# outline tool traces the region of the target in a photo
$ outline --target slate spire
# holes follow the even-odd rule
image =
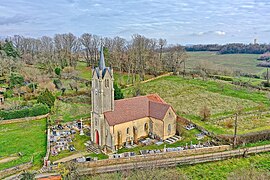
[[[101,45],[100,52],[99,68],[100,70],[104,70],[106,68],[105,63],[104,55],[103,50],[103,45]]]

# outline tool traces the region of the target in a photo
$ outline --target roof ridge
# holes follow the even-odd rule
[[[122,99],[114,100],[117,101],[123,101],[132,99],[141,98],[146,98],[147,100],[149,99],[145,96],[138,96],[134,97],[131,97]]]
[[[158,104],[171,106],[171,105],[165,102],[161,102],[149,100],[149,105],[151,101],[151,103],[157,103]]]

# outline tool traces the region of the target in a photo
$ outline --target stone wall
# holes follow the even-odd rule
[[[5,124],[17,123],[26,121],[39,120],[45,118],[47,118],[49,115],[49,113],[47,114],[33,117],[29,117],[16,119],[4,120],[0,120],[0,125]]]
[[[47,145],[46,154],[44,158],[44,165],[42,166],[47,166],[47,161],[49,160],[50,150],[50,129],[48,126],[47,131]]]
[[[149,123],[150,121],[149,117],[145,117],[137,120],[127,122],[119,124],[114,126],[114,132],[115,146],[119,145],[118,144],[118,132],[121,132],[121,136],[122,144],[126,142],[127,140],[130,141],[131,139],[135,141],[134,136],[134,132],[133,127],[135,127],[137,132],[137,139],[141,137],[144,137],[148,135],[148,131],[146,131],[144,127],[145,127],[145,123],[148,123],[148,127],[149,127]]]
[[[164,139],[162,140],[164,140],[175,135],[176,133],[176,122],[177,116],[173,110],[171,109],[173,108],[169,108],[169,109],[166,114],[163,120],[164,126],[163,125],[163,130],[164,134],[162,138]],[[169,129],[169,124],[170,126],[170,132]]]
[[[270,130],[263,130],[265,131],[255,132],[249,133],[241,135],[237,135],[237,145],[241,145],[242,144],[258,142],[259,141],[270,140]],[[234,136],[232,135],[217,135],[217,138],[222,140],[231,144],[233,144]]]
[[[217,146],[201,148],[195,149],[185,150],[178,152],[170,152],[155,154],[144,155],[140,155],[133,157],[126,158],[112,159],[108,159],[96,161],[81,163],[78,164],[79,168],[83,168],[96,167],[111,165],[115,164],[130,163],[143,162],[141,161],[157,160],[171,158],[181,157],[188,156],[203,154],[218,152],[230,150],[231,148],[231,146],[227,145],[223,145],[221,146]]]

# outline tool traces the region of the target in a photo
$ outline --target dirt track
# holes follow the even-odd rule
[[[20,157],[15,156],[13,157],[8,157],[0,160],[0,164],[3,163],[4,163],[18,159]]]

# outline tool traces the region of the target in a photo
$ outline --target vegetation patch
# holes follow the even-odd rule
[[[5,163],[0,163],[0,170],[18,165],[24,163],[29,162],[33,155],[34,164],[35,168],[40,168],[43,162],[43,158],[46,152],[46,118],[41,120],[24,122],[23,123],[19,123],[0,125],[0,157],[8,157],[12,155],[20,153],[22,155],[18,159]]]
[[[0,119],[5,120],[21,118],[28,117],[32,117],[46,114],[50,111],[47,105],[41,104],[36,104],[32,107],[27,107],[17,110],[4,110],[0,111]]]
[[[181,166],[178,168],[180,172],[184,174],[191,179],[227,179],[227,177],[232,177],[233,175],[235,179],[239,175],[243,176],[242,180],[243,179],[251,178],[242,173],[237,173],[245,168],[248,173],[250,168],[254,173],[258,174],[262,173],[266,174],[265,178],[266,177],[268,173],[268,179],[270,177],[269,172],[267,173],[267,171],[262,172],[259,170],[265,170],[270,169],[270,153],[263,153],[265,154],[254,155],[256,156],[251,156],[248,158],[240,158],[242,159],[235,158],[227,160],[215,162],[206,163],[187,166]],[[259,173],[255,172],[259,171]]]
[[[257,110],[260,105],[268,106],[270,102],[265,92],[250,89],[230,84],[224,82],[211,80],[205,81],[198,79],[183,78],[178,76],[169,76],[141,84],[139,90],[145,94],[157,93],[168,103],[172,105],[178,114],[187,118],[193,121],[197,124],[207,129],[208,130],[218,134],[229,134],[233,133],[233,129],[222,123],[217,119],[227,116],[232,116],[240,105],[243,109],[243,112],[247,112]],[[245,133],[269,128],[269,118],[266,116],[257,120],[257,123],[250,123],[255,121],[251,116],[239,120],[240,124],[238,128],[240,133]],[[135,93],[133,92],[138,90],[134,87],[131,87],[124,89],[124,97],[132,97]],[[202,121],[202,110],[207,108],[209,111],[210,117],[206,120]]]

